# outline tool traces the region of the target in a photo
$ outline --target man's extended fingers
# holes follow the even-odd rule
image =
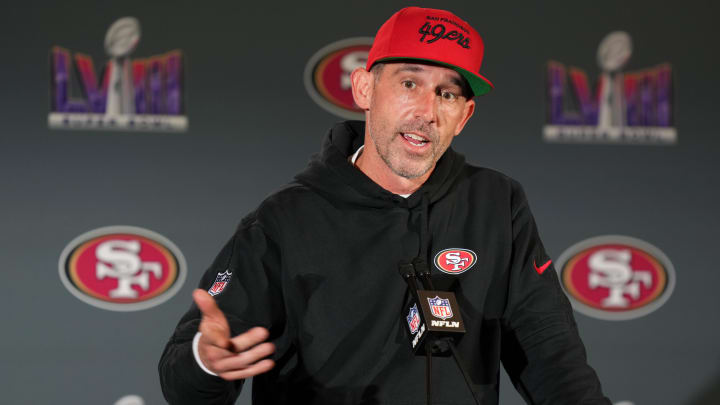
[[[202,313],[202,318],[199,326],[199,330],[202,334],[200,344],[208,344],[220,347],[226,349],[231,349],[232,345],[230,341],[230,330],[229,325],[224,315],[217,305],[214,299],[205,291],[197,288],[193,293],[193,298],[196,304]]]
[[[259,374],[264,373],[268,371],[273,368],[275,363],[269,359],[265,359],[246,368],[241,370],[231,371],[217,374],[222,378],[229,381],[248,378],[252,377]]]
[[[199,344],[198,347],[198,351],[201,358],[206,366],[211,366],[212,369],[217,370],[216,363],[222,360],[231,357],[238,355],[235,353],[212,344]]]
[[[267,343],[262,343],[248,350],[242,352],[230,357],[225,357],[213,363],[216,373],[233,371],[248,368],[274,353],[275,347],[273,343],[265,342]]]
[[[226,325],[227,325],[227,320],[215,301],[207,292],[201,289],[197,289],[193,291],[193,298],[196,304],[202,313],[204,318]]]
[[[193,298],[203,316],[199,326],[201,334],[198,348],[200,359],[210,370],[227,380],[247,378],[267,371],[274,367],[274,361],[265,358],[272,354],[276,347],[271,343],[263,343],[270,337],[267,329],[260,327],[253,328],[231,339],[229,325],[225,316],[213,298],[205,290],[197,289],[193,293]]]
[[[269,331],[262,327],[254,327],[243,333],[232,338],[233,350],[238,353],[245,351],[263,342],[268,339],[269,335]]]
[[[230,340],[230,332],[228,328],[221,326],[214,322],[203,319],[199,326],[199,332],[202,334],[200,338],[200,345],[204,344],[216,346],[228,350],[232,350],[232,343]]]

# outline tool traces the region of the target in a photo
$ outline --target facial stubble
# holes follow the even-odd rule
[[[400,177],[411,179],[421,177],[434,167],[442,152],[439,143],[439,137],[432,126],[419,119],[401,125],[397,128],[392,128],[392,124],[386,120],[375,117],[370,113],[367,124],[370,136],[373,141],[377,153],[392,172]],[[418,155],[414,158],[406,153],[401,145],[393,145],[397,138],[402,136],[401,133],[418,132],[424,135],[429,141],[430,152],[428,157]],[[406,164],[406,162],[419,159],[425,160],[419,168],[412,164]],[[371,102],[371,112],[375,103],[374,98]],[[379,134],[388,134],[384,136]]]

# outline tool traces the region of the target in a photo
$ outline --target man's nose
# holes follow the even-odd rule
[[[415,116],[421,119],[427,123],[435,123],[437,120],[437,104],[438,98],[434,91],[424,91],[418,98],[416,105],[415,112]]]

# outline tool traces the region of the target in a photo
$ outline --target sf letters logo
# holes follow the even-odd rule
[[[461,257],[460,252],[449,252],[445,257],[446,265],[451,266],[451,271],[457,271],[462,269],[466,266],[470,259]]]
[[[621,250],[615,249],[604,249],[598,251],[589,257],[588,262],[591,271],[588,276],[588,285],[591,290],[600,287],[608,288],[609,294],[602,302],[602,307],[611,308],[625,308],[630,306],[631,301],[624,296],[627,295],[634,299],[639,299],[641,291],[641,285],[647,288],[651,288],[653,279],[651,271],[633,269],[630,265],[633,253],[628,249]]]
[[[110,240],[100,244],[96,251],[96,257],[98,261],[96,265],[96,276],[99,281],[110,277],[118,280],[117,288],[109,291],[109,296],[113,298],[138,298],[138,292],[131,287],[135,285],[146,291],[150,288],[150,273],[157,279],[162,278],[162,265],[158,262],[143,262],[139,256],[141,248],[140,243],[136,240]]]
[[[424,42],[428,35],[433,38],[428,39],[426,43],[430,44],[442,39],[456,41],[462,47],[468,49],[470,48],[470,39],[458,31],[454,30],[447,32],[445,25],[440,23],[433,25],[426,21],[423,26],[418,30],[421,35],[420,42]]]
[[[437,268],[441,271],[448,274],[460,274],[471,268],[477,260],[477,255],[472,251],[468,249],[456,248],[450,248],[438,252],[434,259],[434,262]]]

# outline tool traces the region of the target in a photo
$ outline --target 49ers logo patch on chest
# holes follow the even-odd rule
[[[445,273],[455,275],[463,273],[471,268],[477,262],[477,255],[472,251],[468,249],[454,248],[450,248],[441,251],[437,253],[434,259],[435,266],[441,271]]]

